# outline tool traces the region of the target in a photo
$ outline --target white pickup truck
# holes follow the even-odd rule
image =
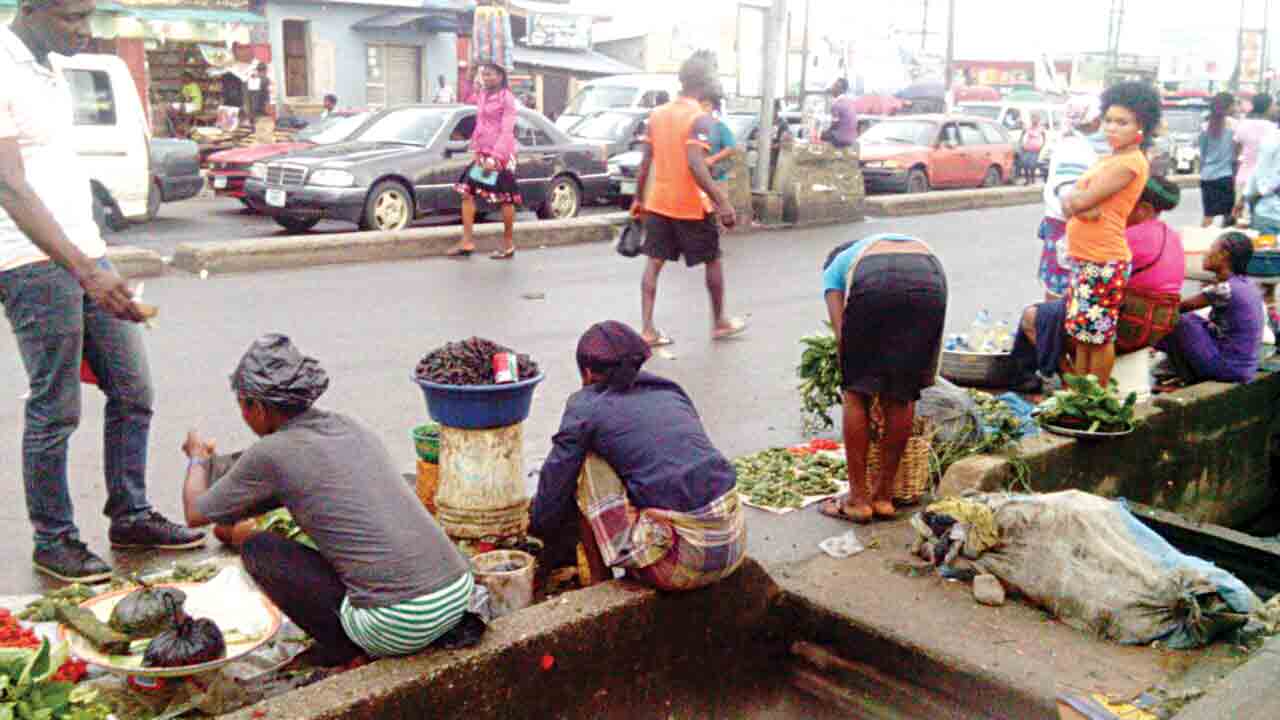
[[[85,164],[93,186],[96,215],[107,228],[121,230],[129,221],[144,222],[155,218],[162,202],[182,200],[197,195],[205,184],[199,170],[198,149],[195,143],[185,140],[151,139],[148,120],[132,77],[124,60],[112,55],[82,54],[70,57],[54,56],[55,67],[65,75],[72,90],[76,153]]]

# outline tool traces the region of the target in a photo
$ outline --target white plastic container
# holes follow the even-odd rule
[[[1151,398],[1150,365],[1150,350],[1145,349],[1117,357],[1112,375],[1119,387],[1119,395],[1121,399],[1127,397],[1130,392],[1136,392],[1138,401],[1142,402]]]

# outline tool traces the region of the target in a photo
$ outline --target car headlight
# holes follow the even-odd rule
[[[330,187],[352,187],[355,183],[355,177],[350,173],[345,171],[332,169],[320,169],[311,173],[306,184]]]
[[[267,176],[267,165],[264,163],[254,163],[250,169],[250,174],[253,178],[261,180],[266,180]]]

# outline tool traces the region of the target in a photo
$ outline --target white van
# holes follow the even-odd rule
[[[995,121],[1007,131],[1015,147],[1019,145],[1023,131],[1029,124],[1033,114],[1039,116],[1042,122],[1047,128],[1045,145],[1042,149],[1039,158],[1039,164],[1046,168],[1056,143],[1067,130],[1066,105],[1044,102],[1008,101],[973,101],[957,103],[957,112],[980,117]]]
[[[566,132],[584,117],[603,110],[617,108],[646,109],[658,107],[661,93],[666,93],[668,99],[674,99],[679,95],[680,85],[677,74],[626,74],[596,79],[585,83],[571,100],[565,110],[555,121],[557,127]]]
[[[75,149],[95,186],[95,197],[101,197],[104,189],[126,218],[148,218],[148,203],[153,184],[149,144],[149,125],[136,86],[127,66],[121,58],[111,55],[81,54],[71,57],[51,56],[55,67],[63,72],[71,88],[73,99]]]

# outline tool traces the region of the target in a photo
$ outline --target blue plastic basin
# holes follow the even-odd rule
[[[532,378],[514,383],[491,385],[452,385],[433,383],[416,377],[412,380],[422,389],[430,418],[443,425],[461,429],[483,429],[509,426],[522,422],[529,416],[534,387],[543,380],[543,375],[539,374]]]

